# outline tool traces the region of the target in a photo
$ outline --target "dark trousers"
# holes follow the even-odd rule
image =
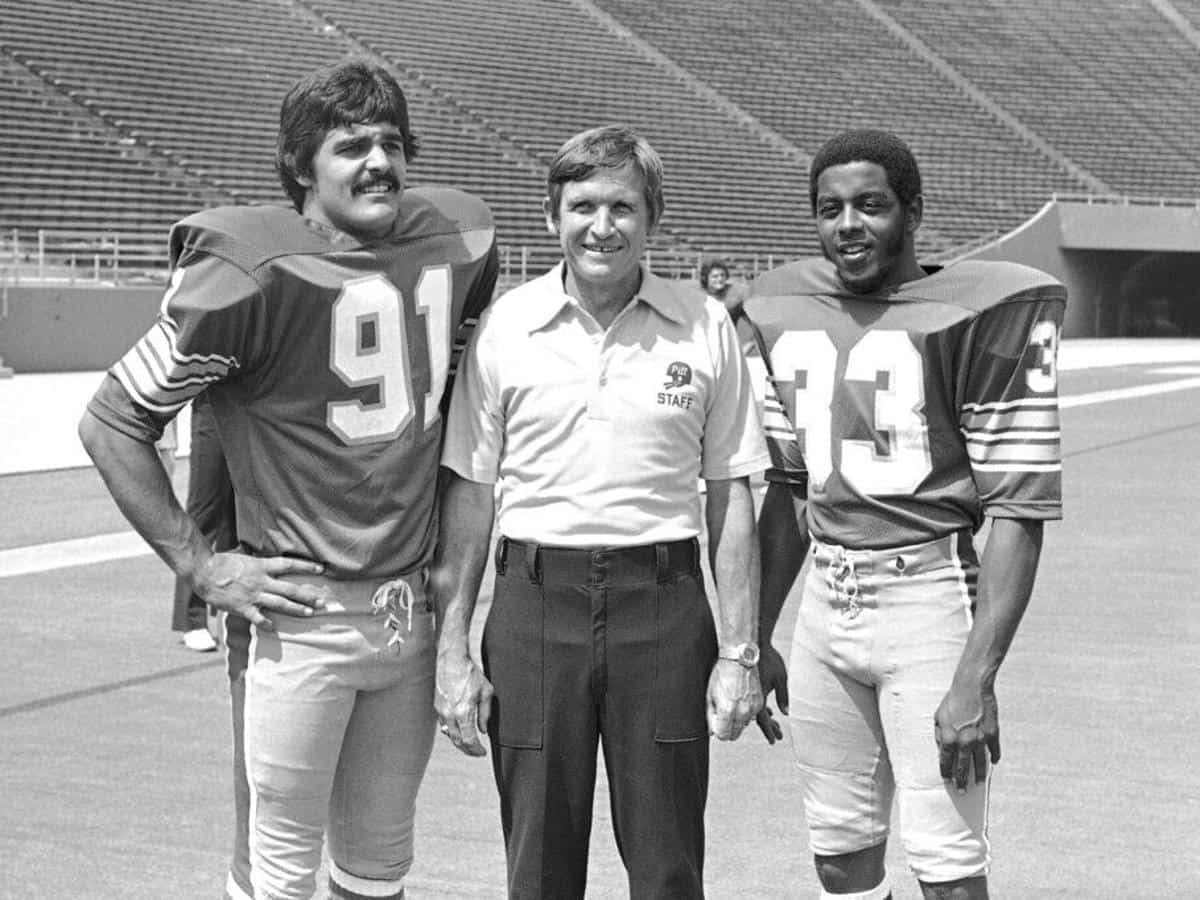
[[[616,843],[628,873],[631,900],[703,898],[704,813],[710,767],[705,692],[717,649],[714,623],[704,590],[697,541],[592,551],[545,548],[500,538],[494,598],[483,636],[483,664],[497,694],[489,731],[508,863],[509,897],[518,900],[569,900],[584,897],[598,745],[604,753]]]
[[[234,493],[210,402],[203,393],[194,398],[192,406],[191,442],[186,510],[196,522],[204,536],[217,551],[232,550],[237,544]],[[172,624],[172,630],[184,631],[207,627],[207,605],[192,592],[184,580],[176,579]]]

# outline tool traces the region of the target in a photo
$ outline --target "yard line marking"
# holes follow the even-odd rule
[[[131,531],[98,535],[91,537],[29,546],[0,551],[0,578],[10,577],[148,555],[153,552],[140,536]],[[1059,402],[1060,408],[1067,409],[1114,401],[1200,388],[1200,376],[1131,387],[1060,397]]]
[[[1200,388],[1200,377],[1196,377],[1131,387],[1094,392],[1085,394],[1062,397],[1059,402],[1060,408],[1065,409],[1113,401]]]
[[[1200,421],[1195,421],[1158,430],[1076,449],[1063,453],[1063,460],[1070,459],[1083,455],[1107,451],[1118,447],[1131,445],[1193,429],[1200,428]]]
[[[76,539],[27,546],[0,551],[0,578],[31,574],[58,569],[136,557],[152,553],[150,548],[139,535],[131,531],[126,531]]]
[[[100,695],[169,678],[177,677],[224,664],[224,658],[220,656],[201,662],[188,664],[142,675],[66,692],[5,707],[0,707],[0,718],[43,709],[76,700]]]

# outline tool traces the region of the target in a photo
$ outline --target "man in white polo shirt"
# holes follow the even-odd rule
[[[507,853],[509,897],[567,899],[584,897],[598,743],[605,754],[617,843],[628,872],[631,898],[703,897],[704,811],[708,779],[708,734],[735,740],[761,707],[756,644],[759,561],[748,476],[763,471],[769,460],[734,327],[722,306],[688,285],[660,280],[641,265],[642,253],[663,212],[661,160],[645,140],[626,128],[611,126],[583,132],[565,143],[550,166],[545,212],[548,228],[559,237],[565,260],[547,274],[503,296],[482,319],[454,388],[443,460],[447,480],[437,557],[430,584],[440,617],[436,704],[443,731],[466,754],[484,755],[480,732],[489,732]],[[496,494],[499,499],[495,594],[483,638],[483,674],[468,655],[468,628],[486,562]],[[703,587],[697,538],[703,526],[697,479],[706,480],[709,548],[717,595],[715,620]]]

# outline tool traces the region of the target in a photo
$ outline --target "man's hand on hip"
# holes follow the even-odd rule
[[[300,617],[311,616],[329,600],[329,590],[313,585],[292,583],[279,577],[289,575],[320,575],[324,568],[318,563],[286,557],[254,557],[234,552],[212,554],[198,569],[193,580],[196,593],[207,603],[219,609],[245,617],[257,626],[270,630],[274,627],[268,612]]]

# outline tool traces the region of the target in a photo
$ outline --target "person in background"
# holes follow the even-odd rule
[[[190,442],[187,491],[185,509],[216,551],[228,551],[237,547],[236,518],[232,483],[222,450],[211,403],[203,392],[194,398],[191,405]],[[212,652],[218,648],[208,624],[208,606],[192,588],[187,579],[177,576],[173,612],[172,629],[183,633],[184,647],[197,652]]]
[[[743,306],[748,287],[743,283],[732,280],[727,263],[718,257],[704,261],[699,272],[700,284],[709,297],[721,303],[727,310],[734,324],[742,352],[746,359],[751,385],[760,415],[764,412],[768,373],[761,353],[761,343],[751,322],[745,315]]]
[[[747,292],[745,284],[733,280],[727,263],[723,259],[713,258],[702,263],[699,272],[700,283],[706,294],[724,305],[736,322],[741,316],[741,311]]]

